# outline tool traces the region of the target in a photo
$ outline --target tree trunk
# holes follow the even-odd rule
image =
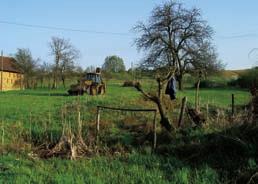
[[[145,93],[139,85],[136,85],[135,88],[142,93],[145,97],[154,102],[157,106],[159,111],[160,117],[161,118],[160,123],[166,130],[170,132],[174,128],[171,124],[167,116],[166,115],[162,105],[161,100],[158,96],[153,96],[147,93]],[[161,88],[158,90],[161,91]],[[161,86],[160,84],[159,86]]]
[[[48,81],[48,89],[51,89],[51,78],[49,76]]]
[[[161,103],[160,98],[157,102],[156,100],[156,104],[157,104],[161,119],[160,122],[161,125],[166,128],[166,130],[170,132],[173,128],[168,118],[165,114]]]
[[[183,77],[180,73],[177,77],[178,85],[180,91],[184,90],[183,89]]]
[[[65,81],[65,77],[63,76],[60,78],[62,79],[63,87],[66,88]]]
[[[26,87],[25,88],[29,89],[30,88],[30,84],[28,79],[26,79]]]
[[[43,87],[43,85],[44,81],[43,76],[40,80],[40,85],[42,89]]]
[[[58,72],[59,65],[60,57],[58,54],[57,52],[55,62],[55,67],[53,71],[54,72],[53,75],[53,83],[52,88],[55,89],[57,88],[57,84]]]
[[[200,103],[199,98],[199,93],[200,79],[199,79],[197,83],[195,97],[195,108],[196,112],[199,112],[199,107]]]
[[[56,89],[57,88],[57,84],[55,76],[54,78],[52,86],[52,89]]]
[[[53,78],[53,80],[52,89],[56,89],[57,87],[57,73],[58,72],[54,71],[55,72]]]

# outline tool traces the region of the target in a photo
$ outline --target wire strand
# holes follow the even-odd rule
[[[248,38],[251,38],[258,37],[258,34],[254,33],[245,33],[241,34],[235,35],[222,36],[218,36],[219,40],[220,39],[228,40],[233,39]]]
[[[91,30],[77,29],[68,28],[58,27],[42,25],[27,24],[25,23],[12,22],[0,20],[0,24],[7,24],[12,25],[25,27],[36,28],[52,30],[66,31],[73,32],[89,33],[92,34],[100,34],[122,36],[131,36],[131,34],[129,33],[114,32],[98,31]]]

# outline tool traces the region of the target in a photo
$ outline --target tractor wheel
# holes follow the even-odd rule
[[[77,91],[79,90],[73,91],[74,90],[69,90],[68,93],[70,96],[76,96],[83,95],[83,92]]]
[[[107,89],[105,82],[103,85],[104,95],[106,93],[106,89]]]
[[[90,93],[90,95],[94,95],[93,96],[97,95],[97,91],[96,86],[91,86]]]
[[[104,95],[105,94],[105,90],[104,86],[100,86],[99,89],[99,93],[100,95]]]
[[[79,90],[78,92],[78,96],[83,96],[84,95],[84,91],[83,90]]]
[[[74,93],[70,90],[68,90],[68,93],[71,97],[73,94]]]

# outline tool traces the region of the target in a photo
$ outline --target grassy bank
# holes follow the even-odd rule
[[[2,139],[1,150],[2,154],[0,162],[0,182],[3,183],[180,183],[184,184],[191,183],[219,183],[229,181],[226,170],[219,171],[213,164],[209,164],[205,162],[195,165],[187,161],[188,156],[181,158],[176,151],[178,147],[189,144],[195,144],[208,139],[209,135],[218,131],[218,129],[207,128],[194,130],[186,130],[183,132],[179,132],[173,137],[164,138],[159,126],[158,144],[160,146],[158,154],[151,154],[149,131],[148,127],[141,127],[153,121],[150,115],[142,113],[138,114],[125,113],[126,114],[107,111],[103,111],[101,116],[102,146],[106,147],[113,151],[108,154],[99,154],[73,161],[59,158],[43,159],[36,157],[33,153],[34,146],[38,146],[45,141],[52,142],[56,142],[60,139],[64,122],[68,122],[72,126],[76,124],[77,112],[76,106],[80,108],[83,131],[83,135],[89,133],[94,125],[97,105],[144,108],[149,107],[154,108],[153,104],[142,99],[141,95],[133,88],[125,88],[121,87],[121,82],[117,81],[109,81],[107,94],[103,96],[90,96],[72,97],[66,95],[66,90],[62,89],[57,90],[39,89],[35,90],[13,91],[0,93],[0,99],[1,141]],[[201,91],[200,95],[202,104],[206,105],[206,103],[219,108],[226,109],[230,106],[231,98],[231,94],[234,93],[236,97],[236,105],[242,105],[247,104],[250,98],[248,91],[234,89],[206,89]],[[182,92],[178,92],[178,104],[183,96],[187,96],[191,104],[194,104],[195,89],[186,89]],[[243,165],[248,168],[255,167],[256,163],[255,159],[251,156],[247,157],[248,163],[244,162]],[[150,89],[151,84],[147,84],[147,89]],[[136,143],[135,138],[139,139]],[[212,157],[210,160],[217,159]],[[132,131],[136,126],[136,130]]]

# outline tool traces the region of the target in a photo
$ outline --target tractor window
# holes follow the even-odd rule
[[[100,75],[96,75],[96,81],[94,82],[98,83],[101,83],[101,80]]]
[[[94,74],[87,74],[86,76],[86,80],[93,81],[91,82],[97,83],[101,83],[101,79],[100,75]]]
[[[91,74],[87,74],[86,76],[86,80],[94,81],[92,80],[94,80],[94,76]]]

